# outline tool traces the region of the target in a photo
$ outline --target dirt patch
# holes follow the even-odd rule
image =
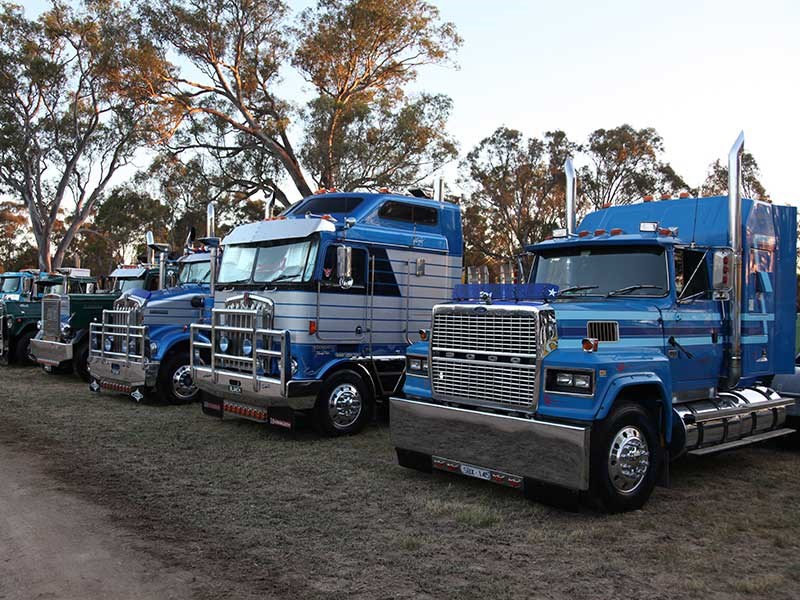
[[[575,514],[527,501],[512,490],[444,474],[424,475],[397,467],[386,424],[375,424],[360,436],[336,440],[322,439],[310,432],[291,433],[254,424],[204,417],[197,406],[140,406],[121,396],[91,396],[83,383],[29,369],[2,370],[0,442],[47,458],[50,472],[69,488],[108,508],[115,525],[137,533],[147,553],[166,564],[198,574],[197,595],[219,598],[498,598],[510,597],[589,598],[618,596],[666,598],[703,594],[706,599],[769,597],[779,599],[800,597],[800,488],[797,451],[772,445],[676,464],[671,489],[658,488],[645,510],[623,515]]]

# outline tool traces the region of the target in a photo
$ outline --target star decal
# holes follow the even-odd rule
[[[549,288],[547,291],[549,297],[557,297],[557,289],[555,288]]]

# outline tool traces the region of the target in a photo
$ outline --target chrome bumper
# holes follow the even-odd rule
[[[73,343],[64,343],[33,338],[30,343],[30,353],[38,363],[48,366],[58,366],[73,359]]]
[[[201,390],[213,396],[235,401],[244,402],[261,407],[287,407],[297,410],[306,410],[314,407],[321,382],[317,380],[290,380],[284,383],[277,379],[265,377],[254,377],[248,374],[226,371],[205,366],[192,365],[192,376],[194,384]]]
[[[456,461],[575,490],[586,490],[589,486],[589,468],[590,428],[552,423],[430,404],[417,401],[392,397],[391,401],[390,424],[393,445],[397,448],[413,451],[441,459]]]
[[[142,387],[152,388],[156,386],[157,376],[160,362],[131,362],[90,355],[88,362],[89,371],[92,377],[97,380],[100,386],[113,389],[113,386],[103,384],[116,384],[123,387],[135,388]]]

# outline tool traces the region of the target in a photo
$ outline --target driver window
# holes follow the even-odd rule
[[[353,288],[362,288],[366,286],[366,262],[367,258],[366,251],[362,249],[352,248],[352,274],[354,282]],[[339,276],[336,271],[337,263],[337,246],[329,246],[326,252],[322,273],[322,282],[332,285],[339,285]]]
[[[677,248],[674,253],[675,259],[675,274],[676,294],[685,298],[710,291],[708,267],[705,251]]]

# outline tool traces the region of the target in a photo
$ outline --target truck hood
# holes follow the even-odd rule
[[[616,299],[612,302],[557,302],[550,304],[556,314],[560,348],[578,348],[583,338],[590,337],[599,338],[601,347],[606,344],[615,348],[654,346],[663,347],[662,311],[649,299],[626,300]],[[607,340],[603,338],[618,331],[618,340]],[[592,332],[588,331],[591,323]]]

